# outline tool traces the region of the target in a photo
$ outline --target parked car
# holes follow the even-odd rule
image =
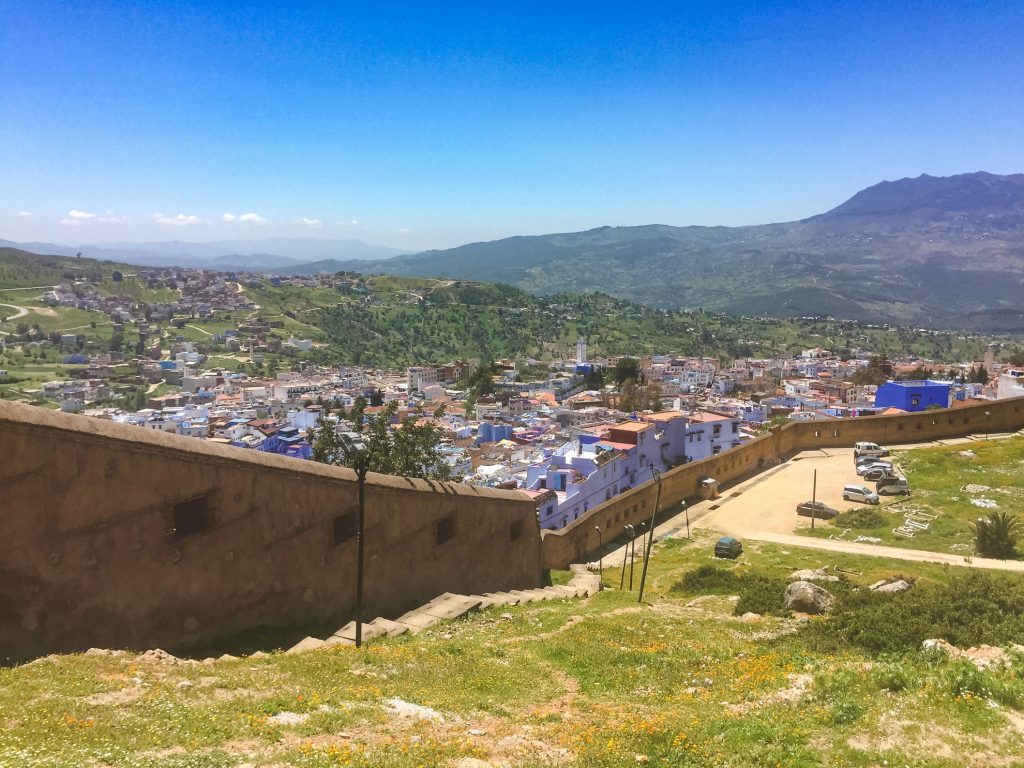
[[[876,493],[884,495],[909,495],[910,491],[908,482],[906,478],[902,476],[886,476],[876,480]]]
[[[797,505],[796,510],[798,515],[826,520],[834,518],[838,514],[838,510],[834,509],[819,501],[807,501]]]
[[[722,537],[717,540],[714,551],[715,557],[733,559],[737,558],[742,552],[742,545],[740,541],[732,537]]]
[[[857,442],[854,446],[854,454],[855,458],[863,456],[870,456],[881,457],[889,455],[889,450],[873,442]]]
[[[847,501],[857,501],[869,504],[878,504],[880,500],[878,494],[870,490],[867,486],[859,485],[846,485],[843,490],[843,498]]]
[[[892,471],[893,466],[890,462],[875,461],[857,464],[856,472],[859,476],[863,476],[870,471],[874,469],[880,468]]]
[[[891,466],[879,466],[881,465],[869,467],[862,475],[863,478],[868,481],[877,481],[886,477],[894,477],[896,476]]]

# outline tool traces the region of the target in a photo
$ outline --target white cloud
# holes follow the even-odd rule
[[[33,212],[23,210],[17,212],[16,216],[23,218],[28,218],[33,216]]]
[[[128,220],[128,217],[115,215],[113,211],[108,209],[104,215],[97,218],[96,221],[106,223],[122,223]]]
[[[399,233],[407,233],[410,231],[409,228],[405,227],[403,227],[398,230]]]
[[[195,215],[188,215],[180,213],[175,216],[166,216],[158,212],[152,216],[157,223],[178,226],[187,226],[199,223],[200,219]]]
[[[76,219],[72,219],[68,218],[70,219],[65,219],[61,220],[60,224],[67,226],[81,226],[81,220]]]
[[[302,217],[300,220],[303,224],[312,228],[320,228],[322,225],[322,221],[318,219]]]
[[[222,217],[224,222],[234,222],[237,218],[234,214],[228,213],[224,213]]]
[[[73,209],[68,211],[68,217],[77,220],[87,220],[96,218],[96,214],[75,209]]]
[[[253,212],[250,212],[239,215],[239,221],[249,223],[262,224],[266,223],[266,219]]]

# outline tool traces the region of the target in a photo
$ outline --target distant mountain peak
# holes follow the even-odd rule
[[[907,214],[922,211],[1003,213],[1013,211],[1024,214],[1024,174],[1000,175],[980,171],[944,177],[922,174],[918,177],[884,181],[862,190],[845,202],[826,213],[808,220],[833,218],[850,216]]]

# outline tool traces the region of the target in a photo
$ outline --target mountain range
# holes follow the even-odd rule
[[[513,237],[414,254],[383,254],[384,249],[353,241],[313,241],[291,240],[197,244],[173,243],[111,244],[98,251],[82,250],[83,255],[142,264],[171,264],[229,270],[247,269],[279,274],[349,271],[506,283],[539,295],[600,291],[655,307],[703,308],[738,314],[765,316],[831,316],[868,322],[987,331],[1024,332],[1024,174],[1004,175],[981,172],[946,177],[922,176],[882,182],[861,191],[833,210],[800,221],[740,227],[652,225],[598,228],[582,232]],[[56,253],[45,244],[10,244],[37,253]],[[357,255],[358,249],[374,249],[370,255]]]
[[[280,270],[286,273],[309,273],[310,264],[330,260],[360,260],[369,261],[397,256],[407,252],[389,247],[369,244],[357,239],[279,238],[255,240],[231,240],[208,242],[119,242],[77,246],[48,243],[16,243],[0,239],[0,247],[10,247],[46,255],[74,256],[79,254],[87,258],[116,261],[143,266],[162,267],[185,267],[224,271],[253,271]]]

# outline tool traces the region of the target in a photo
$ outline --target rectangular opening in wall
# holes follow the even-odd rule
[[[454,537],[455,531],[455,523],[454,516],[450,514],[436,523],[436,541],[437,545],[443,544]]]
[[[512,523],[509,528],[509,541],[513,542],[521,538],[523,531],[523,524],[521,520],[519,520]]]
[[[338,545],[356,537],[357,531],[357,520],[355,512],[349,512],[335,517],[333,521],[333,544]]]
[[[181,538],[206,531],[210,526],[209,498],[205,496],[177,504],[173,509],[173,534],[175,538]]]

